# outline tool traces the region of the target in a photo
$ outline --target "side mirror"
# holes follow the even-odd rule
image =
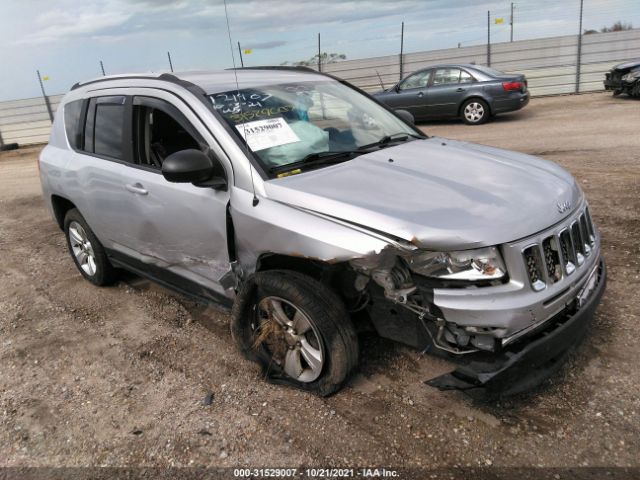
[[[392,87],[392,90],[396,92],[397,94],[400,90],[400,83],[397,84],[393,86],[395,87]]]
[[[211,187],[217,189],[226,189],[227,183],[224,173],[223,167],[217,161],[213,162],[209,155],[199,150],[193,149],[188,149],[173,153],[165,158],[162,164],[162,174],[167,181],[175,183],[192,183],[197,186],[202,187]]]
[[[411,125],[415,125],[415,121],[414,117],[409,111],[402,109],[398,109],[393,112],[405,122]]]

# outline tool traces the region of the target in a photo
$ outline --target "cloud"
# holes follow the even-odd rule
[[[243,47],[253,49],[263,49],[261,50],[271,49],[283,46],[287,44],[287,41],[279,40],[273,40],[275,41],[257,42],[250,42],[246,43]]]
[[[86,36],[118,26],[127,21],[133,15],[122,12],[114,11],[95,13],[76,13],[56,11],[47,12],[38,16],[35,21],[36,31],[26,35],[21,39],[17,40],[16,43],[35,44],[39,44],[53,42],[69,37]]]

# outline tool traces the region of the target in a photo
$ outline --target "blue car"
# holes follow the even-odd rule
[[[417,121],[460,117],[466,124],[475,125],[484,123],[497,114],[519,110],[528,104],[529,96],[526,77],[520,74],[506,74],[488,67],[469,64],[431,66],[413,73],[389,89],[373,94],[377,99],[394,109],[408,110]]]

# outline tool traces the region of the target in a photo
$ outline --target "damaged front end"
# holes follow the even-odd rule
[[[409,345],[422,351],[446,358],[459,365],[454,371],[426,381],[428,385],[444,390],[454,389],[491,395],[511,395],[533,388],[551,375],[582,337],[604,290],[606,277],[604,263],[599,257],[591,259],[588,274],[573,278],[572,284],[554,299],[558,306],[547,300],[540,300],[541,307],[517,305],[517,301],[504,303],[504,298],[512,296],[530,301],[530,287],[525,294],[514,289],[523,287],[518,278],[509,278],[503,257],[510,259],[509,246],[461,252],[427,252],[409,244],[402,248],[390,247],[375,255],[349,261],[357,273],[356,288],[369,294],[368,314],[380,336]],[[552,316],[540,320],[538,309],[551,305],[555,309]],[[493,296],[488,305],[495,303],[503,310],[477,310]],[[450,310],[452,298],[467,311]],[[508,311],[503,305],[513,305],[513,312]],[[522,328],[523,318],[530,324]]]
[[[456,355],[495,350],[495,332],[487,333],[490,329],[473,326],[461,328],[454,323],[446,321],[442,312],[434,302],[434,288],[474,288],[501,284],[507,280],[506,270],[496,247],[457,252],[435,252],[421,250],[412,246],[404,246],[404,248],[390,247],[378,254],[367,258],[351,260],[350,265],[362,276],[356,286],[361,289],[369,288],[372,299],[371,319],[382,336],[422,349],[428,349],[432,346],[444,352]],[[415,323],[416,317],[419,322],[416,328],[408,328],[407,323]],[[401,307],[406,311],[402,312],[397,307]],[[390,320],[396,324],[389,326]]]

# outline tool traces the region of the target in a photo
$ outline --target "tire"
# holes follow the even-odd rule
[[[612,96],[614,97],[619,96],[622,92],[622,90],[613,90]]]
[[[359,348],[357,336],[348,314],[340,298],[326,286],[308,276],[292,271],[274,270],[257,273],[245,282],[234,306],[231,327],[233,338],[245,357],[260,364],[266,378],[275,383],[290,385],[323,396],[328,396],[339,390],[357,365]]]
[[[491,113],[488,104],[482,100],[475,97],[464,102],[460,110],[461,119],[468,125],[479,125],[485,123],[489,120]]]
[[[79,271],[85,279],[98,286],[103,286],[111,284],[116,280],[116,271],[107,258],[104,248],[98,240],[78,210],[74,208],[68,211],[65,216],[64,223],[64,230],[70,255]]]

